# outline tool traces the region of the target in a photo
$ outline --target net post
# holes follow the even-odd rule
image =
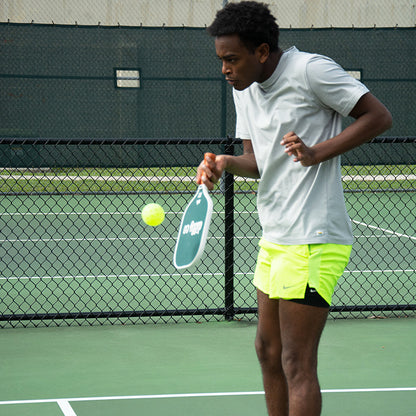
[[[224,176],[225,217],[225,245],[224,243],[225,257],[224,287],[225,293],[225,317],[227,321],[233,320],[235,314],[234,309],[234,176],[230,173],[226,172]],[[234,146],[233,139],[227,136],[227,141],[225,145],[225,154],[232,155],[234,154]]]

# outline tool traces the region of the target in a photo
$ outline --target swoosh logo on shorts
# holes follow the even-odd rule
[[[286,290],[296,287],[296,285],[287,286],[283,285],[283,290]]]

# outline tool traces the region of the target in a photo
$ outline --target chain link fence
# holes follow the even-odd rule
[[[256,209],[257,182],[229,176],[213,194],[214,206],[213,220],[204,258],[192,268],[180,272],[172,266],[173,250],[183,209],[195,191],[195,166],[206,150],[240,154],[242,148],[237,139],[120,141],[22,139],[0,139],[0,154],[11,162],[0,171],[0,269],[0,326],[96,324],[106,322],[119,323],[185,321],[220,319],[254,319],[256,311],[255,291],[251,281],[256,259],[260,230]],[[331,311],[334,316],[398,313],[416,310],[416,234],[414,216],[416,209],[416,165],[407,164],[416,150],[416,139],[383,138],[343,155],[343,177],[347,207],[352,219],[356,242],[350,263],[336,290]],[[145,225],[140,216],[141,207],[151,202],[161,203],[166,212],[166,220],[158,228]],[[376,158],[380,163],[375,165],[360,164]],[[161,157],[166,165],[161,167]]]

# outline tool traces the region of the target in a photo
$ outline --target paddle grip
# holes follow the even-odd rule
[[[215,161],[216,157],[216,155],[212,153],[208,152],[204,154],[204,163],[207,162],[207,158],[209,157],[212,161]],[[202,179],[199,179],[198,182],[198,184],[202,184]],[[205,175],[205,173],[202,174]]]

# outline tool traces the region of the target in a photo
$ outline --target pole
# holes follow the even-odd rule
[[[234,176],[226,171],[224,180],[225,186],[225,192],[224,196],[225,200],[225,231],[225,270],[224,272],[225,276],[224,288],[225,302],[225,318],[229,321],[233,320],[235,314],[234,309]],[[227,143],[225,147],[225,153],[232,155],[234,154],[234,147],[233,140],[229,137],[227,137]]]

